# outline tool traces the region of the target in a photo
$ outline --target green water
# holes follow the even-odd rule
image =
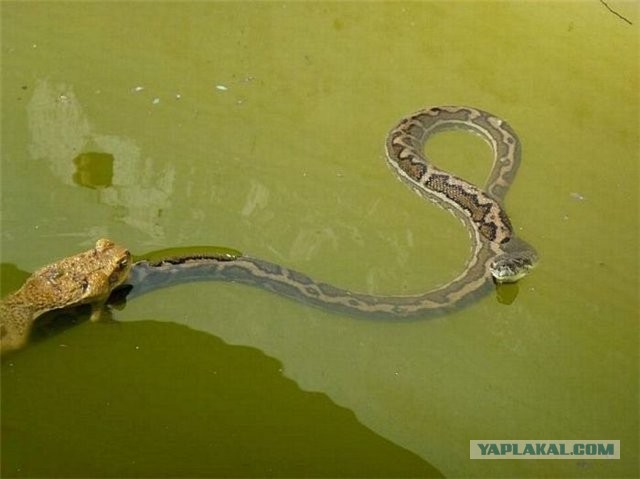
[[[340,286],[375,293],[417,292],[449,280],[461,270],[468,253],[468,236],[455,218],[425,202],[393,178],[382,157],[385,134],[399,118],[427,105],[474,105],[508,119],[523,141],[523,163],[506,204],[518,232],[541,252],[541,265],[521,283],[514,303],[503,304],[492,294],[466,309],[437,320],[399,324],[371,322],[330,314],[235,284],[186,284],[139,298],[113,313],[115,323],[82,323],[55,334],[41,333],[38,342],[2,362],[2,477],[255,476],[636,477],[638,473],[638,8],[634,3],[606,2],[634,25],[612,14],[601,2],[557,3],[363,3],[148,3],[4,2],[2,8],[2,287],[4,295],[39,266],[90,247],[101,236],[127,244],[134,253],[196,245],[222,245],[283,264]],[[621,460],[470,461],[471,439],[620,439]],[[490,153],[481,140],[461,132],[435,137],[426,148],[438,165],[480,183],[489,169]],[[85,169],[87,161],[103,165],[96,170]]]

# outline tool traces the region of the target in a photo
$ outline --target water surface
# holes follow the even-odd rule
[[[230,284],[188,284],[144,296],[113,312],[114,323],[79,325],[43,338],[2,363],[2,476],[358,476],[535,477],[633,477],[638,471],[638,117],[637,10],[630,3],[608,2],[634,23],[630,25],[598,3],[262,3],[2,3],[2,233],[3,294],[40,265],[90,247],[101,236],[127,244],[135,253],[198,244],[223,245],[300,270],[326,282],[371,293],[411,293],[438,285],[458,275],[468,255],[468,236],[456,219],[416,196],[394,178],[382,159],[385,135],[399,118],[427,105],[476,105],[508,120],[523,141],[523,163],[506,205],[518,232],[539,250],[542,264],[519,284],[517,299],[507,306],[492,294],[468,308],[435,320],[398,324],[357,320],[295,304],[261,291]],[[470,439],[586,439],[621,439],[621,461],[469,461]],[[439,165],[480,184],[490,168],[490,152],[479,139],[461,132],[434,137],[426,149]]]

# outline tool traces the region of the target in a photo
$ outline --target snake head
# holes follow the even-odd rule
[[[536,266],[538,259],[536,251],[529,245],[518,238],[512,238],[505,246],[504,250],[505,252],[496,256],[489,268],[496,283],[514,283],[526,275],[532,269]]]

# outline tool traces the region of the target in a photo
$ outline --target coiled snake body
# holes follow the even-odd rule
[[[304,274],[267,261],[242,255],[233,259],[196,256],[185,256],[155,262],[141,261],[133,266],[128,282],[132,287],[129,298],[178,282],[218,280],[237,282],[256,286],[302,302],[345,313],[369,317],[398,318],[426,317],[441,313],[466,303],[488,289],[492,282],[514,282],[526,274],[537,262],[537,254],[532,247],[517,237],[502,204],[520,163],[520,144],[514,131],[504,120],[473,107],[444,106],[425,109],[405,118],[389,133],[386,143],[386,159],[400,179],[422,196],[457,216],[466,226],[471,238],[472,252],[463,272],[448,283],[427,292],[405,296],[379,296],[353,292],[313,280]],[[477,134],[490,144],[494,155],[493,165],[483,190],[436,167],[423,152],[425,141],[435,133],[450,129],[462,129]]]
[[[125,282],[129,298],[180,282],[217,280],[237,282],[256,286],[302,302],[349,314],[393,319],[432,316],[463,305],[488,290],[492,282],[514,282],[526,274],[538,260],[534,249],[516,236],[501,203],[514,178],[520,162],[520,145],[515,133],[504,121],[486,112],[474,108],[451,106],[425,109],[402,120],[388,135],[386,149],[388,163],[400,178],[420,195],[454,214],[466,225],[472,244],[472,253],[462,273],[444,285],[423,293],[405,296],[379,296],[353,292],[314,280],[303,274],[276,264],[228,250],[224,253],[180,254],[176,256],[142,260],[131,266],[131,255],[127,249],[106,239],[99,240],[93,249],[58,261],[35,272],[18,291],[0,301],[0,353],[24,346],[35,319],[48,311],[89,303],[93,307],[92,319],[98,319],[104,302],[114,289]],[[439,131],[458,128],[478,134],[491,145],[494,155],[493,167],[483,190],[467,182],[435,167],[422,152],[428,138]]]

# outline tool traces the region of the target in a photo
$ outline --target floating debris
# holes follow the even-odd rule
[[[139,92],[144,90],[144,87],[142,86],[137,86],[132,89],[133,92]]]
[[[156,105],[157,104],[160,102],[160,98],[157,97],[152,100],[152,104]]]
[[[576,192],[572,192],[570,195],[573,199],[580,200],[580,201],[585,200],[585,197],[582,195]]]
[[[223,85],[220,84],[215,86],[216,89],[222,91],[227,91],[228,89],[229,88]]]

